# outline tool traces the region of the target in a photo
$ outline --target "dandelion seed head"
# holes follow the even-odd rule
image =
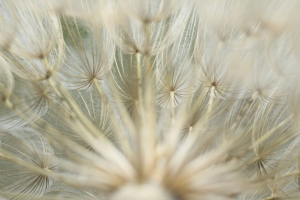
[[[234,200],[299,199],[299,86],[299,47],[299,5],[298,1],[224,0],[200,1],[156,0],[82,0],[46,1],[40,0],[14,1],[0,0],[0,190],[0,199],[22,199],[125,200],[143,199],[180,200]]]

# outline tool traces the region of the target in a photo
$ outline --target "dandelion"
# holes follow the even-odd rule
[[[194,200],[198,199],[215,200],[241,200],[300,199],[300,179],[299,160],[300,156],[298,67],[299,19],[298,11],[300,4],[296,1],[282,1],[214,0],[210,1],[148,0],[76,0],[72,1],[0,0],[0,200],[52,199],[97,200],[101,199],[114,200]]]

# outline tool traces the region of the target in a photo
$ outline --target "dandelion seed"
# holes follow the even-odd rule
[[[56,164],[55,159],[54,153],[52,149],[47,142],[38,135],[31,130],[23,130],[21,131],[14,131],[11,133],[5,133],[1,135],[1,155],[4,155],[3,150],[12,154],[27,163],[43,170],[55,171]],[[3,159],[0,160],[1,170],[1,187],[0,191],[1,195],[7,196],[9,200],[10,199],[33,199],[34,197],[41,196],[49,189],[53,182],[52,178],[46,175],[33,171],[27,169],[22,166],[14,164],[13,159],[10,162]]]
[[[98,26],[93,23],[83,22],[79,22],[74,19],[64,19],[70,45],[68,45],[68,51],[66,60],[65,64],[60,71],[59,75],[62,80],[68,89],[83,89],[87,88],[92,85],[94,78],[98,82],[105,78],[105,76],[110,69],[113,63],[114,55],[114,45],[105,30],[100,26]],[[80,29],[84,29],[85,33],[80,33]]]
[[[0,109],[2,114],[4,114],[0,116],[0,130],[7,130],[16,128],[27,124],[34,121],[42,116],[47,112],[50,105],[50,99],[55,97],[54,93],[51,91],[49,86],[44,82],[32,82],[18,78],[14,78],[17,85],[12,92],[13,96],[9,101],[14,104],[15,109],[17,109],[27,117],[25,119],[21,117],[14,111],[7,107],[3,107]]]

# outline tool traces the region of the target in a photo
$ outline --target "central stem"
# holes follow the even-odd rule
[[[174,125],[175,121],[174,119],[175,111],[174,112],[175,108],[174,101],[175,100],[175,96],[174,91],[171,91],[170,93],[170,97],[171,111],[171,124]]]

